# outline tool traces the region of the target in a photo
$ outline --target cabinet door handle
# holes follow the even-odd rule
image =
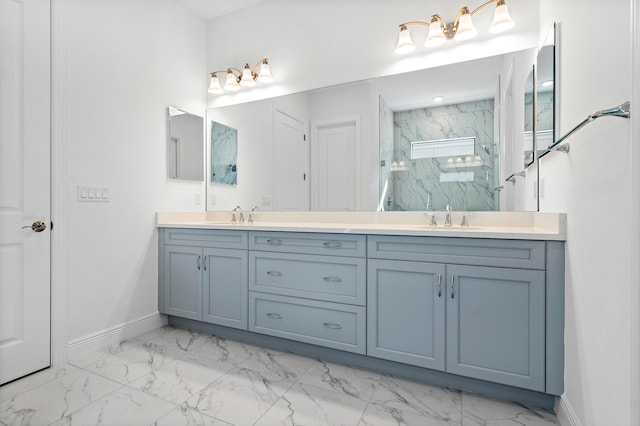
[[[442,274],[438,274],[438,298],[441,298],[442,294]]]
[[[275,277],[279,277],[283,276],[282,272],[278,271],[267,271],[267,275],[273,276]]]
[[[281,245],[283,242],[283,240],[279,239],[267,239],[267,244],[274,245]]]
[[[451,281],[451,299],[454,299],[455,297],[455,277],[452,273],[450,277]]]
[[[280,314],[274,313],[268,313],[265,315],[269,318],[276,319],[282,319],[282,316]]]
[[[323,323],[324,327],[337,330],[342,328],[343,327],[339,324],[330,322],[325,322]]]
[[[340,283],[343,281],[340,277],[328,276],[327,276],[322,279],[326,282],[333,283]]]
[[[340,248],[342,247],[342,243],[340,242],[334,241],[330,241],[328,242],[324,242],[323,245],[324,247],[329,248]]]
[[[207,271],[207,267],[206,263],[208,258],[208,256],[204,256],[203,261],[202,259],[202,264],[204,271]]]
[[[198,256],[196,261],[197,269],[200,270],[201,270],[200,261],[201,256]]]

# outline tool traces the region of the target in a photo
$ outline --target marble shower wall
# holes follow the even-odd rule
[[[237,131],[236,129],[211,120],[211,182],[233,185],[237,185]]]
[[[404,161],[407,170],[390,171],[393,187],[390,206],[387,210],[443,210],[447,204],[452,206],[455,211],[490,211],[499,210],[497,193],[493,191],[497,170],[497,147],[494,135],[494,99],[478,101],[398,112],[394,113],[394,162]],[[436,158],[411,160],[410,142],[476,136],[475,153],[467,158]]]

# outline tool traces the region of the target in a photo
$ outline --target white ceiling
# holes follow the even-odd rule
[[[263,2],[265,0],[178,0],[188,8],[206,20],[211,20],[223,15],[231,13],[237,10]]]

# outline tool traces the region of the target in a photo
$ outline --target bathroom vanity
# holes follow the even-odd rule
[[[430,382],[552,408],[554,396],[563,393],[564,321],[564,216],[538,213],[487,213],[474,216],[474,227],[431,228],[422,214],[364,213],[342,214],[261,212],[253,224],[230,224],[230,213],[211,215],[159,213],[159,309],[175,325],[354,365]]]

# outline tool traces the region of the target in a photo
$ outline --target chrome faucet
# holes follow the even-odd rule
[[[449,205],[447,204],[445,208],[446,213],[444,226],[447,227],[451,227],[452,225],[452,216],[453,208]]]
[[[248,217],[248,223],[253,224],[254,222],[254,216],[258,213],[259,207],[259,206],[255,205],[251,210]]]
[[[236,206],[233,210],[231,221],[233,223],[244,223],[245,221],[243,214],[242,209],[240,206]],[[239,214],[238,218],[236,218],[236,212],[239,212]]]

